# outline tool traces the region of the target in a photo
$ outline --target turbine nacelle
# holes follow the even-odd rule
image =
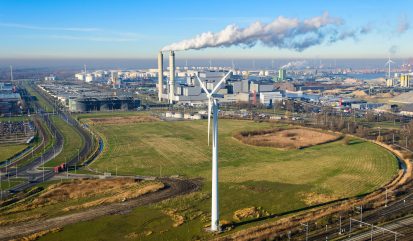
[[[391,76],[391,64],[392,64],[396,63],[390,59],[390,56],[388,60],[385,64],[386,65],[388,65],[388,77],[390,80]]]
[[[219,91],[221,85],[225,82],[227,78],[232,72],[232,70],[230,70],[218,83],[214,88],[212,91],[208,91],[201,79],[199,77],[197,73],[195,75],[201,87],[204,91],[205,92],[208,99],[208,146],[210,142],[210,118],[212,110],[212,107],[213,101],[216,105],[216,98],[222,98],[222,95],[216,94],[217,91]]]

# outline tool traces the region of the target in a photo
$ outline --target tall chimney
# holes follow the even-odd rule
[[[174,81],[175,75],[175,55],[174,51],[170,51],[169,62],[170,73],[169,82],[169,103],[173,104],[174,97],[175,95],[175,79]]]
[[[159,101],[162,101],[163,87],[163,54],[161,50],[158,55],[158,95]]]

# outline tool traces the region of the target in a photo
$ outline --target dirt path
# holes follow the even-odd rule
[[[158,202],[172,197],[189,193],[195,191],[199,188],[199,182],[192,180],[166,179],[159,180],[164,183],[166,187],[160,191],[144,195],[136,199],[121,203],[116,203],[104,206],[95,207],[84,211],[63,216],[42,220],[38,220],[17,224],[13,224],[0,227],[0,240],[9,240],[9,239],[21,237],[44,230],[47,230],[55,228],[60,228],[70,224],[91,220],[100,217],[108,215],[121,214],[133,209],[134,208],[140,206]]]

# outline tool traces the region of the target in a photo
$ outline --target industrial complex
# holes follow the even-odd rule
[[[0,240],[83,241],[159,241],[261,241],[384,240],[413,241],[413,71],[411,10],[413,1],[301,1],[293,4],[289,1],[206,1],[157,1],[100,2],[52,1],[5,1],[0,12],[0,30],[7,36],[0,39],[0,125]]]

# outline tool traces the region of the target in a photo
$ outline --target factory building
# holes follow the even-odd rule
[[[21,111],[22,101],[21,97],[19,93],[15,93],[15,88],[12,83],[8,82],[0,82],[0,114],[13,114],[20,113]]]
[[[412,87],[411,80],[411,75],[407,74],[402,74],[400,77],[400,86],[402,87],[409,88],[407,87]]]
[[[278,80],[281,81],[285,80],[287,75],[286,74],[286,70],[282,68],[278,70]]]
[[[110,96],[106,97],[87,97],[69,98],[69,112],[82,112],[101,111],[124,110],[132,110],[138,108],[140,105],[140,100],[137,100],[132,97],[125,97]]]
[[[0,96],[0,114],[19,113],[20,111],[21,102],[21,98],[20,94],[16,93],[1,93]]]
[[[250,85],[250,92],[256,93],[265,92],[272,92],[274,89],[274,85],[271,83],[256,83],[252,82]]]
[[[275,102],[282,101],[283,97],[282,93],[280,92],[261,92],[260,95],[260,103],[267,106],[272,106]]]

